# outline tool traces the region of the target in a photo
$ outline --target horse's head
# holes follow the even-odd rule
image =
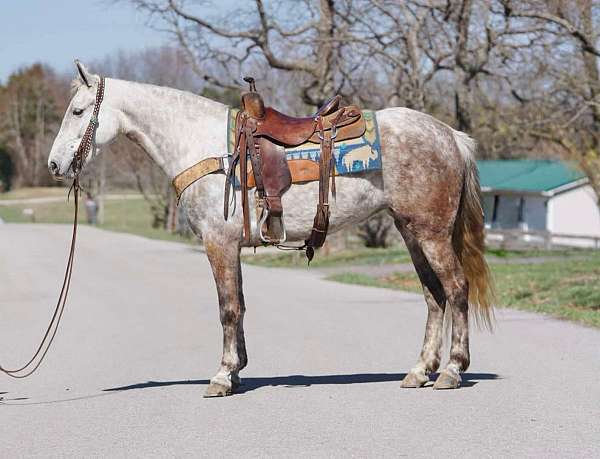
[[[95,104],[97,88],[100,80],[99,76],[89,72],[81,62],[75,61],[78,73],[72,84],[72,92],[73,96],[66,111],[59,131],[53,144],[48,160],[48,165],[50,172],[55,179],[69,178],[73,176],[72,165],[74,156],[90,121]],[[92,141],[91,153],[87,158],[87,162],[99,153],[99,148],[115,139],[119,132],[119,113],[105,97],[98,115],[98,123]]]

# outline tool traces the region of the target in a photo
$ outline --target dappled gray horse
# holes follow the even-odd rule
[[[484,257],[484,227],[477,170],[473,155],[475,145],[472,139],[428,115],[404,108],[390,108],[376,112],[382,146],[382,170],[337,177],[337,200],[331,203],[330,232],[359,222],[384,209],[390,212],[405,241],[422,284],[428,312],[423,346],[417,363],[402,381],[402,387],[422,387],[440,364],[445,310],[451,323],[450,359],[433,386],[437,389],[456,388],[461,383],[460,374],[469,367],[469,309],[478,322],[489,326],[493,317],[490,276]],[[123,134],[144,149],[171,179],[200,160],[227,153],[228,107],[220,103],[180,90],[106,78],[104,99],[99,113],[94,145],[88,161],[100,153],[100,148]],[[180,201],[194,233],[202,238],[216,280],[223,333],[223,354],[219,370],[211,380],[206,396],[230,395],[240,383],[239,373],[247,364],[243,322],[245,310],[239,249],[245,244],[242,237],[242,215],[239,211],[226,221],[223,215],[224,174],[210,174],[185,189]],[[78,75],[73,84],[73,96],[49,156],[48,165],[53,177],[60,179],[73,177],[72,162],[93,110],[99,77],[77,62]],[[305,241],[311,232],[318,191],[318,182],[293,185],[283,197],[288,241]],[[256,218],[253,214],[249,246],[260,245]]]

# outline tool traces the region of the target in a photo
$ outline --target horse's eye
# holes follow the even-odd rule
[[[74,109],[72,113],[74,113],[72,114],[78,116],[82,114],[84,110],[83,109],[79,109],[77,108],[75,109]]]

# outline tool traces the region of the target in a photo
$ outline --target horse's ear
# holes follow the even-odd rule
[[[77,68],[79,77],[84,84],[88,87],[91,87],[92,85],[93,80],[93,76],[81,62],[77,59],[75,59],[75,64]]]

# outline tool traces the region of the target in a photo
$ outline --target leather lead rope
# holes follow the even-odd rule
[[[78,209],[80,189],[79,176],[86,159],[91,149],[98,124],[98,116],[101,104],[103,100],[105,83],[104,77],[100,77],[97,91],[95,104],[92,115],[80,144],[74,156],[71,166],[74,176],[71,188],[74,192],[74,214],[72,235],[69,253],[62,286],[51,320],[41,341],[34,354],[27,363],[18,368],[10,369],[0,366],[0,371],[10,377],[20,379],[28,377],[38,369],[46,356],[52,344],[58,330],[69,292],[74,260],[78,221]]]

